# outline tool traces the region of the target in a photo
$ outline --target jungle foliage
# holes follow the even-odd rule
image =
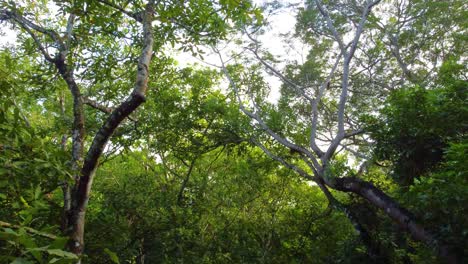
[[[48,1],[0,1],[0,25],[16,32],[17,44],[0,48],[0,263],[416,263],[462,263],[468,255],[468,179],[466,25],[466,5],[465,1],[396,0],[374,1],[306,1],[289,5],[274,1],[262,6],[246,1],[221,0],[173,1],[116,1],[98,0]],[[290,47],[302,42],[308,49],[302,61],[274,55],[260,40],[277,12],[293,12],[297,19],[294,31],[284,37]],[[185,52],[203,60],[210,49],[216,56],[215,67],[177,62],[176,52]],[[276,103],[265,99],[274,91],[269,74],[281,80]],[[231,53],[220,50],[226,44],[238,47]]]

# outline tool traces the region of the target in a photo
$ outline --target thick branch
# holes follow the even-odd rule
[[[73,99],[73,114],[74,120],[72,130],[72,170],[77,172],[82,161],[83,153],[84,140],[85,130],[84,126],[85,122],[83,107],[82,96],[79,87],[74,78],[73,72],[68,65],[62,59],[54,61],[57,68],[60,74],[65,81],[72,95]]]
[[[75,197],[72,211],[71,222],[74,223],[74,229],[71,235],[71,243],[73,252],[81,253],[83,249],[84,219],[86,208],[89,200],[89,196],[93,179],[98,165],[98,161],[107,143],[114,132],[123,120],[127,117],[139,106],[145,101],[145,96],[147,88],[149,75],[149,69],[153,48],[153,34],[152,30],[153,12],[153,5],[151,1],[145,8],[143,26],[144,46],[138,63],[136,80],[134,88],[130,96],[113,111],[95,136],[86,156],[81,172],[81,176],[77,187],[75,191]]]
[[[74,119],[72,135],[72,170],[77,171],[82,158],[84,134],[84,120],[83,109],[80,90],[73,77],[73,70],[65,63],[66,55],[68,51],[68,47],[63,42],[58,33],[52,30],[44,28],[27,19],[15,11],[4,10],[0,10],[0,17],[3,19],[10,19],[18,24],[27,32],[31,35],[39,49],[47,61],[54,63],[60,74],[67,84],[67,85],[73,96],[73,111]],[[59,52],[55,58],[52,58],[48,52],[44,47],[36,35],[33,30],[50,37],[59,48]],[[70,15],[67,25],[67,35],[71,35],[72,29],[73,27],[74,15]]]
[[[349,220],[352,224],[358,233],[360,238],[365,246],[370,257],[374,258],[378,255],[377,252],[378,250],[370,235],[368,230],[362,225],[358,218],[356,214],[352,211],[344,204],[335,198],[325,185],[325,183],[322,179],[317,177],[318,179],[316,182],[319,187],[328,199],[329,203],[329,208],[333,208],[344,213]]]
[[[346,103],[348,94],[350,63],[354,55],[356,49],[366,21],[371,10],[373,6],[374,6],[380,2],[380,0],[370,2],[369,0],[363,11],[360,22],[356,31],[349,51],[343,51],[346,47],[341,48],[344,55],[344,60],[342,78],[342,84],[340,97],[338,105],[338,132],[322,159],[322,160],[325,165],[334,153],[339,145],[341,141],[345,136],[344,122],[345,108]],[[328,20],[330,20],[327,12],[321,12]],[[329,25],[329,26],[332,31],[334,30],[333,24]],[[316,1],[318,7],[320,6],[319,1]],[[340,48],[342,45],[340,43]]]
[[[81,173],[79,192],[81,199],[79,199],[79,209],[85,209],[89,193],[89,190],[94,172],[97,166],[99,157],[102,153],[105,146],[115,130],[125,118],[129,116],[137,107],[145,101],[145,97],[149,75],[149,66],[152,54],[153,44],[153,36],[151,22],[153,17],[152,12],[152,6],[148,4],[145,14],[145,20],[143,24],[144,38],[144,47],[138,63],[137,77],[134,89],[130,96],[120,105],[114,110],[105,122],[94,138],[93,142],[87,154]]]
[[[372,184],[357,178],[344,177],[342,178],[335,178],[332,180],[327,180],[326,184],[332,188],[341,191],[354,193],[368,200],[372,204],[381,209],[400,226],[405,230],[407,230],[415,240],[420,241],[424,243],[437,252],[440,257],[446,260],[447,263],[459,263],[458,259],[453,255],[449,249],[449,247],[441,243],[430,233],[417,223],[414,216],[386,194]]]

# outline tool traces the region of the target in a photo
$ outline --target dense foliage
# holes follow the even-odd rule
[[[0,49],[0,263],[406,263],[461,263],[468,255],[468,169],[467,156],[468,85],[466,75],[466,13],[464,1],[339,1],[308,1],[290,6],[275,2],[259,7],[249,1],[139,1],[5,1],[0,3],[0,22],[17,34],[17,43]],[[290,58],[283,60],[266,49],[258,38],[268,29],[269,17],[284,9],[297,15],[295,31],[285,36],[290,47],[300,42],[308,49],[301,62]],[[208,47],[216,53],[215,67],[179,64],[176,52],[186,52],[203,60]],[[278,101],[265,100],[273,90],[268,73],[281,80]],[[219,50],[225,46],[233,46],[233,54]]]

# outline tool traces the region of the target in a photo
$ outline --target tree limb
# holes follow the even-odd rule
[[[127,117],[139,106],[144,102],[148,84],[150,63],[153,51],[153,41],[154,43],[152,24],[154,13],[154,0],[146,5],[143,17],[143,49],[138,63],[136,80],[134,88],[130,96],[115,109],[114,109],[95,136],[91,145],[86,155],[78,184],[75,188],[75,198],[72,208],[71,223],[73,223],[73,229],[70,235],[72,251],[81,254],[84,244],[83,236],[84,232],[84,221],[85,213],[89,199],[92,182],[97,168],[99,159],[107,143],[114,132],[123,120]]]
[[[221,63],[221,68],[223,72],[228,80],[235,93],[238,100],[239,106],[242,112],[251,118],[257,121],[261,128],[265,131],[272,137],[281,144],[289,148],[305,154],[307,156],[318,165],[318,163],[316,159],[311,152],[306,149],[299,146],[291,142],[287,139],[281,136],[277,133],[272,130],[268,126],[256,113],[253,113],[247,109],[245,107],[242,102],[237,86],[227,70],[221,55],[219,51],[215,51],[218,53]]]
[[[349,73],[350,63],[353,57],[366,21],[369,14],[373,6],[374,6],[380,2],[380,0],[372,1],[368,1],[363,11],[359,25],[356,31],[349,51],[344,50],[345,48],[342,43],[339,47],[343,46],[342,51],[344,56],[344,60],[342,78],[342,84],[340,97],[338,105],[338,131],[336,135],[331,144],[322,158],[323,164],[326,164],[334,153],[345,135],[344,122],[344,117],[345,107],[348,95]],[[331,19],[326,11],[321,13],[326,17],[327,21]],[[332,31],[336,31],[333,26],[334,25],[329,23],[329,26]],[[316,1],[318,8],[320,5],[318,0]]]
[[[110,107],[108,107],[94,100],[93,100],[86,96],[83,96],[83,103],[87,105],[104,113],[110,114],[112,113],[114,109]],[[138,120],[136,120],[130,116],[127,117],[127,118],[132,121],[136,122]]]
[[[118,5],[106,0],[96,0],[99,2],[103,4],[118,10],[124,14],[134,19],[138,22],[143,23],[143,19],[140,13],[136,13],[130,12],[123,8],[119,6]]]
[[[415,240],[423,242],[435,251],[436,251],[439,256],[443,258],[449,263],[459,263],[459,261],[455,255],[451,252],[450,248],[441,242],[429,232],[416,222],[415,217],[410,212],[403,208],[395,201],[371,183],[356,178],[348,177],[344,177],[340,178],[334,178],[331,180],[325,180],[326,185],[327,185],[334,189],[345,192],[352,192],[368,200],[370,203],[384,211],[384,213],[396,222],[399,226],[408,231]]]
[[[277,155],[274,154],[269,150],[261,143],[255,139],[253,138],[250,140],[256,145],[262,149],[269,157],[279,162],[289,169],[291,169],[296,172],[304,178],[304,179],[313,181],[317,181],[317,178],[314,177],[308,173],[293,164],[287,162],[282,158]]]
[[[1,221],[0,222],[0,227],[9,228],[19,229],[23,229],[28,232],[32,234],[41,236],[46,238],[53,239],[53,240],[57,239],[57,236],[47,233],[39,231],[35,229],[28,227],[16,225],[9,223]]]

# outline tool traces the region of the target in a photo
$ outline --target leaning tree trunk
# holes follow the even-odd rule
[[[39,50],[47,61],[54,64],[63,79],[66,83],[72,95],[73,99],[72,151],[72,168],[75,184],[71,191],[68,185],[64,185],[64,210],[62,222],[62,230],[70,237],[69,248],[75,254],[82,255],[84,247],[84,237],[85,215],[92,183],[100,158],[107,143],[120,123],[144,102],[149,78],[149,68],[153,50],[153,36],[151,23],[154,15],[154,0],[150,0],[141,16],[131,16],[143,25],[143,49],[137,67],[137,74],[135,84],[131,95],[112,112],[94,137],[92,144],[83,160],[83,149],[85,136],[83,103],[84,99],[74,78],[73,71],[73,66],[67,65],[67,59],[70,52],[70,44],[75,17],[74,13],[69,15],[65,35],[61,35],[53,30],[45,28],[25,18],[15,8],[11,10],[0,8],[0,21],[8,20],[21,26],[34,40]],[[51,56],[37,35],[38,33],[48,37],[54,41],[58,51],[55,56]]]
[[[347,177],[337,178],[331,180],[327,180],[326,184],[333,189],[341,191],[354,193],[364,198],[377,207],[381,209],[402,228],[408,232],[416,240],[424,243],[434,249],[440,257],[448,263],[461,263],[461,260],[457,256],[453,254],[448,246],[440,242],[430,233],[417,223],[415,218],[409,211],[402,207],[394,200],[372,184],[357,178]]]
[[[153,50],[153,42],[154,42],[151,23],[153,20],[153,6],[151,1],[146,6],[142,22],[143,26],[144,46],[138,62],[136,80],[134,88],[130,96],[115,109],[112,112],[94,137],[93,141],[86,155],[83,166],[80,173],[80,177],[74,188],[72,196],[72,207],[69,216],[69,224],[71,228],[69,246],[72,252],[80,256],[83,252],[84,242],[85,214],[90,195],[91,188],[94,176],[99,163],[99,159],[102,154],[105,147],[113,133],[125,118],[126,118],[144,102],[148,84],[150,64]]]
[[[366,248],[367,254],[374,262],[378,259],[382,259],[380,252],[380,247],[372,238],[369,231],[366,229],[359,219],[359,217],[347,206],[336,199],[328,189],[325,185],[325,182],[320,178],[316,178],[316,182],[319,187],[325,195],[331,206],[339,211],[343,212],[358,233],[361,241]],[[378,263],[387,263],[381,261]]]

